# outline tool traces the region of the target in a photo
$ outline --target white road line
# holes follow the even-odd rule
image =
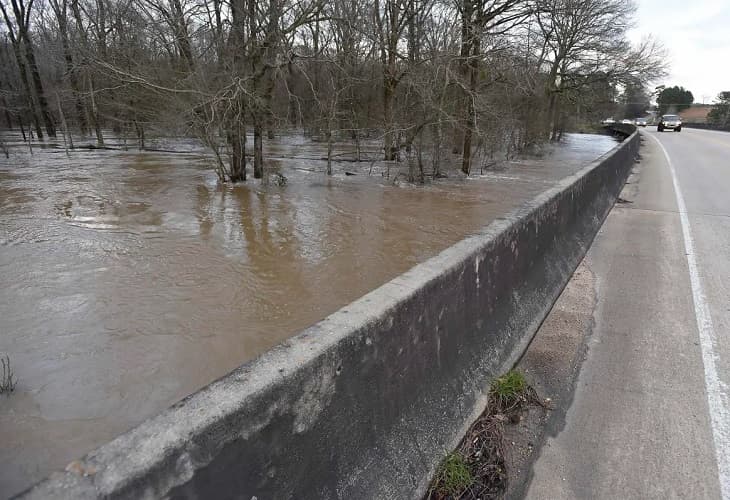
[[[696,320],[699,334],[704,370],[706,389],[722,498],[726,500],[730,500],[730,407],[728,403],[728,388],[721,380],[717,371],[716,362],[719,358],[716,349],[717,341],[708,305],[702,288],[687,211],[674,166],[667,151],[659,140],[651,134],[645,134],[650,136],[661,148],[669,166],[672,177],[682,228],[691,284]]]

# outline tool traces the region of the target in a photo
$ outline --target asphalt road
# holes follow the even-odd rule
[[[562,430],[546,441],[535,466],[526,497],[537,499],[582,498],[730,498],[730,134],[689,129],[660,133],[654,128],[644,129],[641,159],[621,196],[629,202],[617,204],[609,215],[584,262],[596,276],[597,303],[593,312],[594,326],[588,342],[588,350]]]

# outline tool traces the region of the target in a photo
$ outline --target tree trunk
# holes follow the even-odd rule
[[[43,133],[38,111],[36,105],[31,89],[30,84],[28,80],[26,66],[20,47],[20,41],[13,41],[11,37],[11,40],[19,70],[20,77],[23,87],[29,111],[32,117],[38,139],[43,139]]]
[[[21,132],[23,139],[24,143],[25,141],[26,143],[27,139],[24,126],[23,127],[23,122],[21,117],[19,115],[18,120],[18,121]]]
[[[549,101],[547,124],[549,128],[549,139],[553,141],[557,140],[559,124],[558,123],[559,105],[557,92],[553,91],[550,96]]]
[[[2,107],[4,113],[6,124],[6,129],[12,130],[13,128],[12,116],[11,115],[7,100],[6,100],[4,92],[2,90],[4,86],[2,81],[0,78],[0,107]],[[0,59],[0,64],[9,64],[4,61],[4,57]],[[7,89],[11,90],[12,88],[9,84]]]
[[[79,94],[79,85],[77,73],[73,66],[73,60],[69,49],[66,56],[66,62],[67,70],[75,104],[77,118],[81,134],[85,136],[88,132],[88,124],[86,118],[86,112],[84,108],[83,102]]]
[[[105,61],[109,60],[107,56],[107,38],[106,15],[106,0],[96,0],[97,11],[96,16],[96,27],[97,49],[100,55],[101,59]]]
[[[471,141],[474,134],[474,125],[473,125],[475,116],[474,111],[474,103],[473,99],[468,99],[466,106],[466,111],[467,121],[466,128],[464,131],[464,151],[461,162],[461,171],[468,175],[471,170]]]
[[[26,60],[28,61],[28,68],[31,74],[33,85],[39,106],[39,110],[48,136],[55,138],[56,134],[55,128],[44,91],[39,71],[34,54],[30,38],[26,31],[22,31],[22,36],[24,43]]]
[[[75,104],[77,119],[81,134],[85,136],[88,130],[88,125],[86,119],[86,115],[83,104],[79,94],[79,84],[77,71],[74,66],[72,53],[69,42],[66,5],[64,1],[63,5],[54,5],[54,10],[57,18],[66,69],[66,76],[68,77]]]
[[[327,167],[326,172],[328,176],[332,176],[332,135],[331,124],[328,124],[327,137]]]
[[[263,162],[263,128],[260,122],[260,118],[257,118],[254,124],[254,178],[259,179],[263,178],[263,173],[264,169]]]
[[[459,67],[463,85],[467,85],[470,80],[471,68],[470,62],[473,51],[474,35],[474,25],[473,21],[475,5],[473,0],[462,0],[461,8],[462,14],[461,22],[460,61]],[[471,137],[467,138],[465,130],[470,126],[469,121],[469,114],[468,110],[470,105],[471,96],[464,95],[460,100],[462,117],[457,115],[458,123],[463,123],[463,126],[457,126],[453,132],[453,142],[452,153],[470,156],[464,148],[464,146],[467,142],[471,143]],[[464,160],[461,168],[464,169]],[[466,161],[470,163],[470,159]]]
[[[423,146],[423,135],[422,131],[419,135],[417,150],[417,159],[420,177],[419,182],[424,185],[425,182],[425,174],[422,154]]]
[[[223,60],[223,49],[224,45],[223,40],[223,25],[221,12],[221,8],[222,0],[213,0],[214,13],[215,21],[215,29],[214,33],[216,42],[216,49],[218,58],[218,62]],[[234,9],[233,2],[231,5],[231,11]]]
[[[13,129],[13,124],[11,115],[8,106],[7,102],[4,96],[5,95],[3,95],[0,102],[4,110],[4,112],[6,123],[8,129],[11,130]]]
[[[187,73],[192,73],[195,67],[193,53],[184,12],[180,0],[171,0],[170,3],[172,29],[175,37],[177,46],[181,56]]]
[[[92,110],[91,111],[91,117],[97,140],[97,146],[104,146],[104,140],[101,128],[99,117],[98,109],[96,105],[95,92],[91,75],[88,79],[89,87],[89,91]]]
[[[38,138],[42,140],[43,134],[40,122],[39,115],[28,78],[27,66],[22,52],[23,36],[24,22],[26,22],[24,13],[19,10],[17,3],[13,1],[12,4],[18,28],[17,37],[15,27],[8,14],[4,2],[0,3],[0,9],[7,26],[8,38],[10,39],[17,65],[19,70],[19,74],[28,106],[28,110],[33,116]]]
[[[469,92],[466,102],[466,118],[464,134],[462,165],[462,172],[467,175],[470,174],[472,159],[472,141],[476,126],[476,115],[475,102],[478,80],[478,57],[480,53],[480,44],[474,39],[473,46],[473,52],[468,64]]]
[[[408,183],[414,183],[415,181],[416,161],[411,151],[407,152],[408,174]]]
[[[73,138],[72,137],[68,130],[67,123],[63,111],[58,93],[56,93],[56,97],[59,115],[61,122],[63,134],[65,150],[67,157],[68,155],[68,147],[73,150],[74,148]]]
[[[384,158],[387,161],[394,161],[396,158],[397,148],[395,144],[395,133],[393,123],[393,110],[395,91],[395,87],[390,77],[386,75],[384,79],[383,96],[383,108],[384,124],[385,128],[384,133],[384,147],[385,151]]]
[[[434,153],[432,157],[432,175],[434,179],[440,177],[441,173],[440,171],[440,167],[442,144],[442,123],[440,118],[434,126],[435,130],[434,135]]]
[[[97,136],[97,143],[101,134],[98,124],[98,118],[96,114],[95,104],[91,112],[78,94],[83,86],[84,75],[77,67],[70,75],[76,79],[77,105],[77,112],[80,112],[79,121],[82,129],[82,133],[85,133],[83,128],[92,125]],[[80,34],[81,40],[81,46],[85,52],[88,50],[88,37],[84,28],[82,14],[77,0],[71,0],[71,11],[76,24],[76,32]],[[90,90],[92,93],[91,100],[94,104],[93,90],[93,86],[91,82],[91,75],[88,79]],[[82,57],[81,64],[85,66],[84,58]],[[100,143],[103,146],[103,136]]]
[[[275,139],[274,132],[274,116],[272,103],[273,101],[273,93],[275,82],[273,75],[269,70],[265,70],[262,77],[263,81],[263,95],[265,106],[264,113],[267,138],[271,140]]]
[[[139,123],[136,118],[133,121],[138,141],[138,145],[140,150],[145,150],[145,135],[144,128],[143,124]]]
[[[356,148],[356,152],[355,161],[360,163],[361,159],[361,150],[360,135],[358,130],[354,130],[353,133]]]
[[[230,128],[234,129],[228,133],[228,140],[232,151],[230,163],[230,182],[242,182],[247,180],[246,163],[246,129],[239,123]]]

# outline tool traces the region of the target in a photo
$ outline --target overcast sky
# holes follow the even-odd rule
[[[638,8],[636,28],[631,33],[632,39],[639,40],[644,35],[652,34],[661,41],[668,51],[670,67],[668,76],[662,83],[668,86],[680,85],[691,91],[696,102],[712,102],[720,91],[730,90],[730,0],[634,0]]]

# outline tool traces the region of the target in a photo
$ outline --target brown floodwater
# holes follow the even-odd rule
[[[542,157],[524,159],[467,179],[456,177],[422,186],[394,185],[377,163],[372,173],[368,162],[335,164],[335,176],[324,176],[323,146],[297,138],[278,139],[266,145],[270,163],[289,179],[285,186],[255,182],[237,186],[219,184],[203,152],[190,141],[158,141],[157,146],[185,153],[112,150],[78,150],[66,155],[61,148],[35,146],[32,156],[15,135],[4,135],[12,156],[0,159],[0,352],[9,354],[18,382],[15,392],[0,399],[0,497],[17,492],[250,359],[473,232],[593,160],[615,145],[611,137],[572,135]]]

